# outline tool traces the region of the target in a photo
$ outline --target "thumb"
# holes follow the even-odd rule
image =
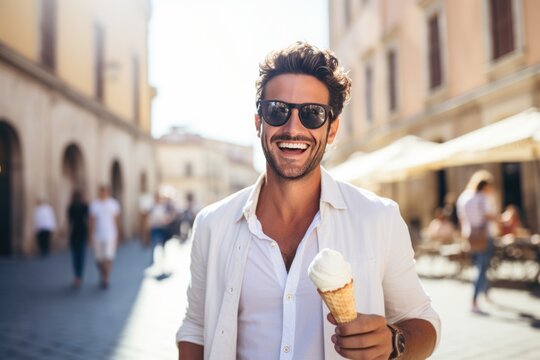
[[[338,324],[334,317],[331,313],[328,313],[327,318],[328,321],[334,325],[336,325],[337,327]]]

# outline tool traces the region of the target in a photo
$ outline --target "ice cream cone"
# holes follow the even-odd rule
[[[325,303],[336,320],[340,324],[348,322],[356,319],[357,315],[355,303],[355,298],[353,284],[352,278],[351,281],[344,286],[335,290],[325,291],[317,290]]]

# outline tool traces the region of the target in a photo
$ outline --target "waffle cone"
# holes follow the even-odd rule
[[[357,316],[353,284],[352,278],[351,281],[344,286],[335,290],[327,291],[324,292],[318,289],[320,295],[334,317],[338,323],[342,324],[354,320]]]

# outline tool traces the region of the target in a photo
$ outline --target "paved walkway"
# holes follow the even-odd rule
[[[81,289],[75,290],[70,287],[72,276],[69,252],[61,252],[44,259],[0,259],[0,359],[173,359],[177,356],[174,335],[183,316],[187,278],[182,272],[186,268],[189,249],[174,242],[169,243],[167,264],[176,264],[167,268],[174,273],[169,277],[159,280],[154,277],[158,272],[146,268],[150,261],[150,249],[141,247],[136,241],[120,247],[114,266],[110,288],[106,290],[99,289],[97,272],[91,256],[87,257],[84,282]]]
[[[91,259],[87,262],[83,287],[79,290],[70,289],[71,273],[70,260],[68,252],[57,253],[45,259],[0,259],[0,359],[177,359],[174,337],[185,308],[185,290],[188,280],[189,246],[170,241],[167,246],[166,270],[173,272],[170,277],[156,278],[159,269],[146,269],[150,256],[149,249],[132,242],[120,248],[113,273],[110,290],[102,290],[98,288],[97,272]],[[432,359],[540,359],[540,299],[525,291],[495,288],[490,292],[493,303],[484,305],[490,316],[473,315],[468,311],[472,285],[462,281],[443,279],[424,279],[425,287],[432,296],[443,321],[443,336],[439,347]]]

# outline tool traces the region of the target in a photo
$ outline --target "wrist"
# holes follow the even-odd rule
[[[389,357],[389,360],[397,359],[401,357],[405,351],[405,338],[402,331],[396,326],[391,324],[387,324],[387,328],[388,327],[392,335],[391,341],[392,345],[392,351]]]

